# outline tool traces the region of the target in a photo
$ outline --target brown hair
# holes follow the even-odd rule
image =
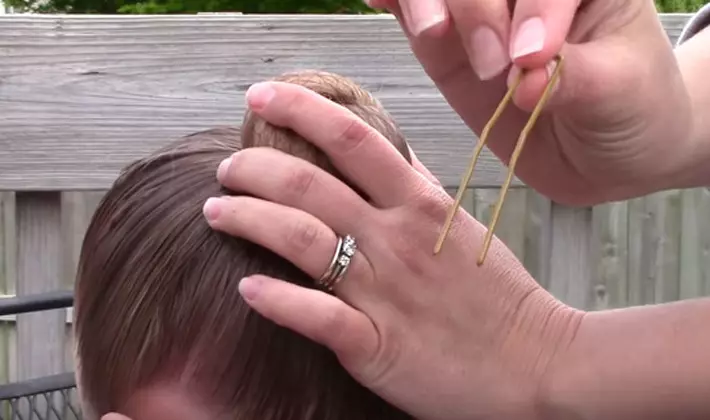
[[[188,386],[196,397],[223,408],[224,414],[235,419],[288,420],[408,419],[412,418],[354,381],[331,351],[258,315],[244,303],[238,291],[239,279],[258,272],[311,288],[315,287],[312,279],[283,258],[256,244],[212,230],[202,216],[202,206],[209,197],[238,193],[221,188],[215,177],[218,164],[241,147],[271,146],[316,163],[335,173],[321,152],[289,130],[273,127],[248,112],[242,129],[225,127],[192,134],[126,167],[99,205],[86,232],[80,258],[76,288],[75,330],[79,383],[87,420],[93,420],[110,411],[120,411],[135,390],[175,380]],[[302,84],[351,109],[390,140],[409,161],[408,147],[395,123],[368,93],[341,76],[316,71],[284,75],[279,80]]]

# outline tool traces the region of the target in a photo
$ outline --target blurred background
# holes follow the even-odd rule
[[[379,12],[367,7],[362,0],[150,0],[146,1],[132,0],[4,0],[5,7],[11,8],[17,13],[63,13],[86,14],[192,14],[202,12],[280,13],[353,14],[375,13]],[[709,1],[701,0],[654,0],[660,13],[686,13],[695,11]],[[0,0],[0,7],[4,1]]]

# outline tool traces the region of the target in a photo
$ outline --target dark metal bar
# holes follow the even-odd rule
[[[12,297],[10,298],[0,298],[0,316],[50,310],[68,308],[73,306],[73,291],[57,291],[53,292]]]
[[[45,377],[7,384],[5,385],[0,385],[0,400],[7,400],[17,398],[24,397],[72,388],[76,386],[75,377],[73,372],[69,372]]]

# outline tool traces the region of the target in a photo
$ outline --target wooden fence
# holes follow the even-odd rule
[[[375,93],[398,120],[420,158],[453,192],[468,161],[475,138],[451,110],[417,63],[395,21],[389,16],[240,16],[218,15],[184,16],[14,16],[0,16],[0,294],[19,295],[71,287],[83,232],[97,202],[124,164],[179,136],[218,125],[239,123],[244,111],[244,93],[250,84],[293,69],[318,68],[348,75]],[[710,192],[706,189],[664,192],[637,199],[577,210],[554,204],[517,182],[509,197],[497,235],[509,245],[543,286],[566,302],[580,308],[597,309],[668,301],[710,294]],[[65,310],[7,318],[0,325],[0,381],[24,379],[72,370],[70,318]],[[506,171],[492,155],[485,151],[465,207],[486,223]],[[671,42],[675,41],[689,15],[662,15]]]

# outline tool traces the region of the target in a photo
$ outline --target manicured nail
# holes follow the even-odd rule
[[[272,86],[267,82],[260,82],[262,83],[257,83],[250,86],[246,93],[246,98],[247,102],[252,109],[259,110],[267,106],[270,101],[272,100],[276,93]]]
[[[216,219],[219,215],[221,211],[221,204],[219,198],[212,197],[207,200],[203,206],[203,213],[208,221],[212,221]]]
[[[217,171],[217,177],[218,181],[223,182],[228,174],[230,165],[232,161],[232,157],[230,155],[230,157],[223,160],[219,165]]]
[[[400,5],[407,27],[413,36],[418,36],[427,30],[445,21],[447,16],[447,11],[446,6],[443,0],[400,0]]]
[[[248,301],[253,301],[257,296],[261,288],[261,280],[257,278],[250,277],[246,277],[241,280],[238,287],[241,295]]]
[[[479,79],[485,81],[497,76],[507,67],[510,62],[509,57],[499,37],[490,27],[482,26],[475,30],[471,38],[472,60],[471,64]]]
[[[517,31],[512,47],[511,55],[513,59],[516,59],[524,56],[542,51],[544,47],[546,35],[546,29],[543,20],[538,17],[526,19],[520,26]]]

